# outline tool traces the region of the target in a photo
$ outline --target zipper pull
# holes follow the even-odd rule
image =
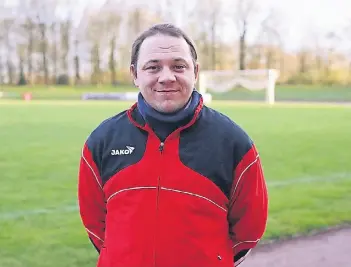
[[[161,142],[159,148],[159,150],[162,154],[164,147],[164,142]]]

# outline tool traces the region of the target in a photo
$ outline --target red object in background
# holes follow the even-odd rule
[[[23,98],[25,101],[29,101],[32,100],[32,93],[30,92],[25,92],[23,96]]]

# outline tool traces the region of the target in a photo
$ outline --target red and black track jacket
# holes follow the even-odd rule
[[[226,116],[203,105],[201,100],[192,120],[185,126],[176,130],[162,143],[144,120],[135,103],[132,108],[105,121],[94,130],[88,138],[82,151],[79,174],[78,195],[81,218],[89,237],[99,252],[97,267],[228,267],[237,266],[245,257],[250,249],[254,248],[264,233],[267,219],[267,190],[258,153],[252,141],[242,129]]]

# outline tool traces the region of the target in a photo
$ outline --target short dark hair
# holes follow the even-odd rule
[[[166,24],[156,24],[140,34],[134,42],[132,46],[131,57],[131,65],[135,65],[134,66],[136,70],[139,54],[140,48],[145,39],[152,36],[159,34],[164,35],[175,37],[182,38],[186,41],[189,46],[192,58],[194,64],[194,68],[196,68],[197,56],[197,54],[194,43],[192,41],[189,37],[184,31],[177,27],[172,24],[164,23]]]

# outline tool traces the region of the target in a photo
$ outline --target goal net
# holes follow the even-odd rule
[[[229,71],[225,70],[213,71],[201,71],[199,79],[199,92],[204,95],[209,100],[215,99],[238,100],[260,100],[263,98],[267,103],[272,104],[275,102],[275,88],[276,82],[279,76],[279,71],[274,69],[257,69],[253,70],[249,70]]]

